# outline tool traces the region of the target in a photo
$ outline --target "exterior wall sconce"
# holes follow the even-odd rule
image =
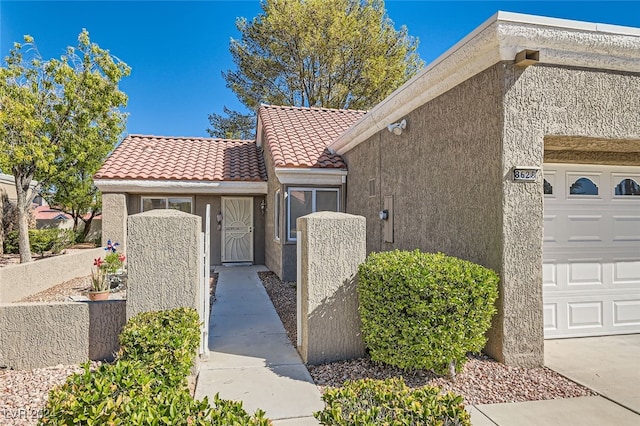
[[[263,199],[260,204],[260,208],[262,215],[264,215],[266,210],[266,201]]]
[[[406,119],[404,119],[401,121],[396,123],[388,124],[387,129],[391,132],[396,135],[401,135],[407,124]]]
[[[221,211],[216,215],[217,225],[217,230],[220,231],[222,227],[221,224],[223,219],[223,215],[222,215]]]
[[[389,217],[388,210],[384,209],[386,210],[381,210],[379,213],[379,218],[384,221],[388,220]]]

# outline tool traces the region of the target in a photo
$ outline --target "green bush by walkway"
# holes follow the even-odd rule
[[[249,415],[239,402],[221,400],[218,395],[214,395],[214,407],[210,407],[207,397],[200,401],[194,399],[189,392],[186,378],[195,359],[200,336],[198,313],[192,309],[180,308],[167,311],[144,313],[130,319],[120,336],[122,347],[117,360],[114,364],[104,364],[94,371],[90,371],[90,363],[85,363],[83,372],[71,375],[64,385],[54,388],[50,393],[43,415],[38,422],[42,425],[78,425],[214,425],[265,426],[271,424],[260,409],[253,415]]]
[[[431,369],[440,374],[453,374],[464,366],[468,352],[479,352],[486,342],[485,333],[491,325],[491,319],[496,311],[494,304],[498,295],[497,286],[499,279],[495,272],[474,263],[439,253],[425,253],[417,251],[396,251],[371,253],[360,267],[358,273],[358,290],[363,337],[372,359],[407,369]]]

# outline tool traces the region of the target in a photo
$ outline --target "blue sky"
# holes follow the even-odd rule
[[[251,19],[261,11],[259,1],[59,1],[14,1],[0,0],[0,56],[5,58],[14,41],[21,41],[24,34],[33,35],[44,58],[59,57],[67,45],[75,45],[78,33],[85,27],[90,33],[91,39],[131,66],[133,74],[122,82],[121,87],[129,96],[129,103],[125,111],[129,113],[127,133],[181,136],[207,136],[208,114],[215,112],[221,113],[224,105],[237,110],[243,109],[231,90],[226,88],[221,72],[234,67],[228,49],[230,38],[240,38],[235,26],[235,19],[241,16]],[[410,35],[420,38],[419,53],[428,64],[499,10],[602,23],[640,27],[640,1],[402,1],[386,0],[388,16],[395,22],[397,28],[406,24]]]

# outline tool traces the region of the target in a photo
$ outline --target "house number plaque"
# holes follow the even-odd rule
[[[536,182],[537,178],[540,168],[532,167],[524,167],[516,166],[513,170],[513,182]]]

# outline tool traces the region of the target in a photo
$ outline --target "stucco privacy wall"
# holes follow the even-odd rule
[[[119,348],[118,337],[125,323],[125,300],[114,300],[101,302],[37,303],[19,303],[0,306],[0,366],[15,369],[31,369],[58,365],[78,364],[88,359],[111,361]]]
[[[128,202],[127,195],[123,193],[102,193],[102,239],[105,243],[109,240],[121,244],[120,251],[127,254],[127,228]]]
[[[104,255],[104,248],[95,248],[34,261],[25,264],[11,265],[0,268],[0,303],[10,303],[77,277],[82,277],[90,275],[94,258]]]
[[[129,248],[128,263],[127,319],[141,312],[165,310],[180,307],[198,308],[200,273],[203,269],[203,260],[200,256],[201,217],[174,210],[153,210],[129,216],[128,221]]]
[[[299,252],[300,256],[299,261],[298,291],[300,303],[298,307],[301,321],[298,325],[300,336],[299,350],[305,363],[316,364],[361,357],[366,353],[362,339],[356,287],[358,265],[366,259],[366,224],[364,217],[332,212],[320,212],[297,218]]]

